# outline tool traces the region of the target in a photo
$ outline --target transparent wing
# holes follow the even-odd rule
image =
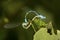
[[[21,23],[7,23],[9,24],[5,24],[4,27],[4,28],[9,29],[18,27],[20,24]]]

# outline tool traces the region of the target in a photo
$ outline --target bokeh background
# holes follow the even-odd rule
[[[49,20],[53,18],[50,16],[53,15],[54,25],[55,26],[57,26],[55,28],[60,30],[60,26],[59,28],[60,24],[60,0],[0,0],[0,40],[33,40],[33,36],[35,33],[32,27],[31,27],[28,29],[27,30],[22,27],[22,22],[24,22],[24,18],[26,13],[28,10],[32,10],[40,12],[44,14],[45,15],[47,15],[48,19]],[[20,23],[20,26],[14,28],[8,29],[9,28],[4,28],[4,26],[8,23]],[[32,18],[32,15],[30,15],[30,18]],[[10,26],[12,26],[11,24]],[[45,13],[45,11],[46,11],[46,12]],[[8,27],[8,26],[7,25],[7,27]],[[51,15],[50,15],[50,14],[51,14]]]

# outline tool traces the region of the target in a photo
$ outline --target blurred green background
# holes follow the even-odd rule
[[[43,15],[44,15],[48,17],[47,20],[50,20],[48,21],[53,20],[54,24],[54,28],[57,29],[59,29],[60,31],[60,26],[59,28],[60,24],[60,0],[0,0],[0,40],[33,40],[33,37],[35,33],[32,27],[30,27],[30,28],[26,30],[27,29],[22,28],[22,22],[24,22],[24,18],[27,11],[29,10],[33,10],[38,12],[42,14]],[[5,25],[8,23],[20,23],[20,26],[13,28],[10,29],[6,28],[8,29],[4,28],[4,24]],[[30,17],[31,19],[33,15],[30,15]],[[53,16],[54,17],[51,16],[52,14]],[[39,24],[38,22],[37,24]],[[10,26],[12,26],[11,24]]]

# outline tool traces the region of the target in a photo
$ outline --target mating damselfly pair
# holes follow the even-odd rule
[[[26,29],[28,29],[32,23],[32,21],[33,21],[37,18],[42,19],[46,19],[46,17],[42,15],[37,13],[36,11],[31,10],[27,12],[26,13],[25,17],[24,22],[22,22],[22,27]],[[18,27],[21,25],[21,23],[8,23],[4,25],[4,28],[8,29]],[[35,14],[35,16],[31,19],[33,20],[28,21],[27,17],[28,15],[29,14]]]

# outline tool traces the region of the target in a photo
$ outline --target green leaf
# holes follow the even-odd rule
[[[53,31],[51,36],[48,32],[47,34],[47,29],[46,28],[42,28],[37,32],[35,33],[34,38],[33,40],[60,40],[60,31],[57,30],[57,33],[59,34],[55,35]]]

